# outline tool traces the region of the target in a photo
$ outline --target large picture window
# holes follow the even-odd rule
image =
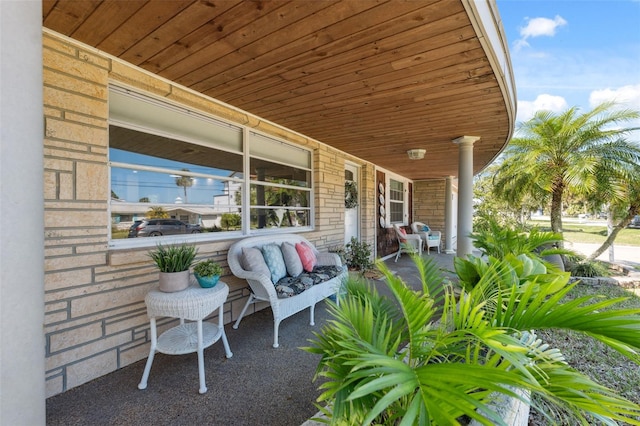
[[[234,125],[166,104],[120,88],[113,88],[110,92],[109,154],[110,176],[111,246],[145,244],[141,237],[153,236],[176,241],[189,234],[189,239],[206,239],[260,232],[277,232],[280,228],[311,227],[312,173],[311,152]]]

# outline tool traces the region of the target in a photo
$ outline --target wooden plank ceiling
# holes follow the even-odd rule
[[[507,107],[491,67],[461,2],[457,0],[381,1],[366,0],[350,1],[308,1],[176,0],[166,1],[126,0],[43,0],[43,26],[97,48],[173,81],[330,145],[412,179],[423,179],[457,175],[457,147],[450,140],[463,135],[482,136],[474,146],[474,170],[478,171],[494,158],[506,143],[510,133]],[[428,150],[425,159],[411,162],[405,152],[415,147]]]

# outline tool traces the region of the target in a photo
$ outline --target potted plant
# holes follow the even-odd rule
[[[351,269],[362,273],[372,267],[371,256],[372,253],[370,244],[366,242],[360,242],[354,237],[352,237],[349,243],[346,244],[345,251],[345,257],[347,266]]]
[[[171,246],[165,246],[158,244],[155,250],[149,252],[149,256],[153,259],[160,271],[159,276],[159,289],[164,292],[174,292],[186,289],[189,285],[189,269],[192,265],[198,250],[194,245],[186,245],[186,244]]]
[[[196,264],[194,268],[194,274],[197,280],[201,287],[206,288],[210,288],[216,285],[224,269],[216,262],[210,259],[208,260],[202,261]]]

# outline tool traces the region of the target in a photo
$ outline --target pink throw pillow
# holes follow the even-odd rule
[[[407,234],[405,230],[406,229],[400,228],[398,228],[400,232],[400,233],[402,236],[406,236]],[[402,239],[400,239],[402,243],[406,243],[406,239],[400,238]]]
[[[296,243],[295,246],[297,252],[299,256],[305,271],[310,272],[313,270],[317,263],[317,259],[313,250],[313,249],[303,242],[299,243]]]

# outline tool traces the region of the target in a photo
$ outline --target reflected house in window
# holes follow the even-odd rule
[[[215,226],[220,228],[220,222],[222,211],[221,209],[213,206],[208,207],[202,206],[189,206],[181,205],[172,207],[168,206],[162,209],[166,212],[168,218],[181,220],[186,223],[195,224],[199,224],[205,228]],[[136,221],[146,218],[151,209],[151,205],[147,204],[120,202],[112,202],[111,207],[112,228],[119,230],[127,230]]]
[[[241,198],[242,186],[241,182],[230,182],[224,182],[224,187],[221,194],[213,196],[213,204],[220,212],[235,213],[240,213],[240,206],[239,202]]]

